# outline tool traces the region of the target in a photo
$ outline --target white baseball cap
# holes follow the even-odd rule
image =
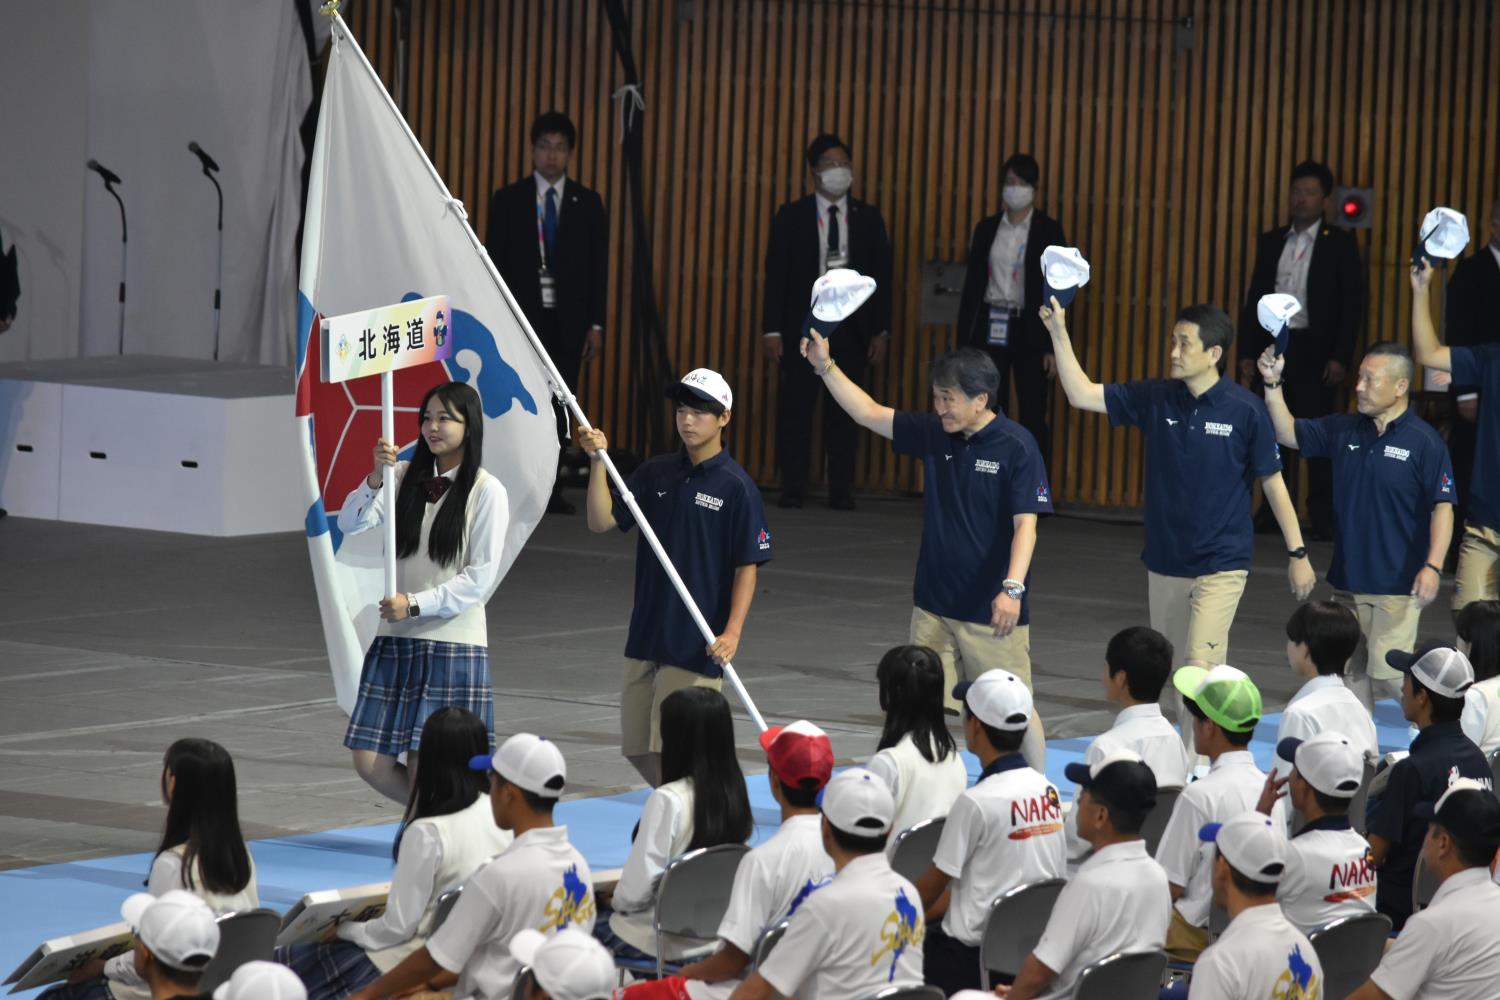
[[[1230,866],[1252,880],[1265,883],[1277,883],[1284,871],[1288,841],[1275,827],[1270,817],[1255,811],[1240,814],[1222,823],[1210,823],[1200,828],[1200,840],[1215,843],[1219,852]]]
[[[845,319],[860,307],[875,291],[877,283],[874,278],[865,276],[852,269],[835,268],[816,279],[812,287],[811,310],[815,318],[826,323],[837,323]]]
[[[182,890],[170,890],[158,898],[146,893],[136,893],[125,899],[121,909],[122,917],[139,939],[158,960],[171,968],[187,972],[201,972],[219,949],[220,933],[213,910],[198,895]]]
[[[1021,731],[1028,727],[1033,709],[1032,693],[1018,676],[1002,669],[993,669],[983,673],[976,681],[959,683],[953,690],[953,698],[965,703],[972,714],[985,724],[1004,731]]]
[[[1468,244],[1470,235],[1465,216],[1453,208],[1439,207],[1428,212],[1421,225],[1418,254],[1437,259],[1452,259],[1457,257]]]
[[[276,962],[255,960],[243,964],[237,968],[230,978],[213,990],[213,1000],[307,1000],[307,989],[298,976],[288,967]]]
[[[1385,657],[1389,666],[1410,674],[1424,687],[1447,698],[1461,698],[1474,682],[1474,673],[1470,661],[1462,652],[1447,646],[1419,647],[1416,652],[1408,653],[1397,650],[1388,651]]]
[[[697,368],[685,375],[680,382],[672,385],[666,390],[667,399],[719,413],[733,409],[733,394],[726,380],[719,373],[707,368]],[[706,408],[700,404],[709,404]]]
[[[1315,790],[1337,798],[1353,798],[1357,793],[1363,780],[1364,764],[1363,756],[1343,734],[1333,731],[1323,731],[1308,739],[1285,738],[1276,745],[1276,756],[1293,764],[1296,770]]]
[[[1077,247],[1048,246],[1042,251],[1040,263],[1044,278],[1044,304],[1049,303],[1051,298],[1056,297],[1060,306],[1065,308],[1070,305],[1079,288],[1088,283],[1091,271],[1089,264]]]
[[[822,810],[831,825],[841,831],[855,836],[878,837],[890,831],[895,816],[895,803],[890,790],[883,780],[867,769],[854,767],[833,776],[823,793]]]
[[[542,737],[528,733],[518,733],[506,740],[495,754],[474,756],[468,763],[472,770],[492,770],[507,781],[544,798],[559,798],[566,783],[566,765],[563,757],[556,745]]]
[[[554,1000],[608,1000],[615,985],[617,974],[611,954],[589,934],[573,927],[566,927],[549,936],[532,928],[523,929],[512,938],[508,947],[512,956],[530,969],[536,984]]]

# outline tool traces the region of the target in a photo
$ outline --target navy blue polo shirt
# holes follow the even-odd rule
[[[735,570],[742,565],[765,563],[772,558],[771,537],[767,529],[761,493],[749,475],[724,450],[694,467],[684,451],[649,459],[637,467],[627,485],[715,635],[721,634],[728,622]],[[635,577],[635,599],[625,651],[626,657],[675,666],[715,678],[723,671],[706,653],[706,643],[643,535],[638,544]],[[614,497],[612,514],[621,531],[628,531],[637,523],[618,495]]]
[[[1335,547],[1328,579],[1337,588],[1362,594],[1409,595],[1414,579],[1427,560],[1432,510],[1437,503],[1454,503],[1453,475],[1446,445],[1436,431],[1409,408],[1378,434],[1373,419],[1359,414],[1339,414],[1295,421],[1295,435],[1303,456],[1332,460]]]
[[[1398,931],[1413,910],[1412,883],[1428,821],[1413,814],[1417,803],[1435,804],[1453,781],[1462,776],[1475,779],[1492,788],[1492,776],[1484,755],[1462,731],[1459,721],[1435,723],[1420,732],[1411,743],[1408,757],[1392,765],[1387,785],[1379,798],[1370,798],[1367,809],[1367,835],[1382,837],[1392,844],[1384,863],[1379,866],[1377,886],[1377,910],[1391,917]]]
[[[1466,347],[1451,347],[1452,380],[1457,384],[1478,386],[1482,398],[1491,401],[1481,407],[1465,517],[1466,522],[1480,527],[1500,529],[1500,344],[1491,343]]]
[[[923,531],[914,584],[914,605],[938,616],[987,625],[992,619],[991,605],[1008,574],[1015,514],[1051,514],[1052,506],[1044,464],[1033,436],[1018,424],[1000,414],[972,435],[944,432],[940,416],[932,412],[898,411],[893,418],[893,446],[898,453],[920,458],[924,464]],[[1029,624],[1029,570],[1020,609],[1019,625]]]
[[[1103,392],[1111,425],[1143,428],[1146,440],[1145,546],[1142,559],[1149,570],[1162,575],[1188,578],[1249,567],[1253,550],[1252,483],[1282,470],[1274,430],[1262,399],[1224,377],[1195,399],[1182,380],[1145,380],[1106,385]]]

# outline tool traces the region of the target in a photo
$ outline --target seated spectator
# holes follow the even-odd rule
[[[1081,789],[1074,810],[1081,835],[1094,849],[1059,895],[1040,940],[1026,959],[1012,986],[997,988],[996,993],[1011,1000],[1063,1000],[1071,996],[1077,980],[1087,965],[1118,952],[1160,949],[1164,943],[1172,909],[1166,874],[1147,852],[1139,831],[1156,802],[1156,779],[1138,753],[1119,749],[1094,764],[1068,764],[1066,774]]]
[[[967,771],[947,726],[944,707],[944,675],[941,657],[929,647],[903,644],[885,653],[877,668],[880,707],[886,716],[877,751],[867,766],[887,783],[898,807],[893,828],[896,834],[926,820],[947,816],[954,801],[967,785]]]
[[[1194,961],[1209,942],[1208,924],[1213,892],[1212,854],[1202,847],[1198,835],[1203,826],[1255,809],[1265,778],[1247,748],[1262,712],[1261,694],[1245,673],[1225,664],[1208,669],[1195,666],[1181,667],[1172,678],[1191,720],[1195,747],[1211,761],[1207,776],[1188,785],[1177,800],[1157,849],[1156,858],[1167,874],[1174,903],[1166,950],[1179,960]]]
[[[213,1000],[307,1000],[307,992],[301,980],[287,967],[276,962],[250,961],[237,968],[228,981],[220,985],[213,993]]]
[[[1347,811],[1362,782],[1365,763],[1358,749],[1343,734],[1326,730],[1306,740],[1286,739],[1277,745],[1277,756],[1293,762],[1293,770],[1286,781],[1292,806],[1303,816],[1304,824],[1290,841],[1285,870],[1278,884],[1277,899],[1287,919],[1305,934],[1338,918],[1374,912],[1377,877],[1367,840],[1351,827]],[[1271,816],[1281,782],[1269,776],[1257,810]]]
[[[922,945],[925,923],[913,884],[891,870],[884,851],[896,809],[886,784],[866,769],[851,768],[832,778],[824,792],[821,830],[825,852],[832,858],[836,874],[830,883],[808,896],[792,917],[786,933],[774,951],[732,994],[731,1000],[768,1000],[772,997],[815,996],[820,1000],[862,1000],[890,987],[919,987],[922,983]]]
[[[654,790],[644,805],[639,826],[612,899],[612,912],[595,926],[595,935],[617,956],[637,959],[654,958],[657,948],[653,920],[659,877],[673,858],[692,850],[726,844],[744,844],[754,829],[744,776],[736,756],[732,719],[727,702],[717,690],[692,686],[674,692],[663,699],[660,718],[662,785]],[[712,942],[670,938],[663,942],[663,954],[672,961],[705,954],[713,948]]]
[[[1105,653],[1106,671],[1102,680],[1107,701],[1121,708],[1110,729],[1093,739],[1085,753],[1084,764],[1096,764],[1121,748],[1138,754],[1152,772],[1159,787],[1184,787],[1191,769],[1191,759],[1178,733],[1161,712],[1158,700],[1172,669],[1173,649],[1164,635],[1146,626],[1134,626],[1116,633],[1110,640]],[[1089,850],[1087,842],[1076,833],[1074,812],[1070,812],[1065,822],[1070,857],[1082,857]]]
[[[203,899],[190,892],[174,889],[157,896],[138,892],[127,899],[121,909],[122,916],[136,936],[133,949],[126,954],[152,1000],[195,996],[204,970],[218,951],[220,936],[215,913]]]
[[[742,980],[758,940],[766,929],[795,913],[807,896],[833,878],[833,861],[824,850],[817,796],[832,775],[833,753],[827,734],[811,723],[801,719],[785,727],[772,727],[759,736],[770,766],[767,777],[783,818],[778,832],[743,858],[736,872],[728,906],[718,931],[719,947],[711,956],[683,967],[678,974],[659,981],[638,983],[626,988],[620,1000],[726,1000]]]
[[[1460,721],[1464,733],[1487,755],[1500,748],[1500,601],[1476,601],[1465,605],[1456,616],[1458,650],[1468,656],[1476,681],[1465,694],[1465,704]]]
[[[1380,755],[1374,720],[1354,692],[1344,685],[1344,668],[1362,639],[1357,618],[1347,607],[1332,601],[1309,601],[1299,605],[1286,623],[1286,657],[1293,672],[1307,679],[1285,708],[1277,734],[1277,743],[1287,739],[1306,740],[1327,729],[1343,734],[1363,756],[1373,761]],[[1277,775],[1283,779],[1290,770],[1290,763],[1278,764]]]
[[[596,916],[591,873],[581,854],[569,843],[567,827],[553,825],[553,810],[566,784],[566,764],[555,743],[525,732],[507,739],[493,756],[477,756],[470,765],[489,774],[489,797],[496,825],[514,835],[511,846],[464,881],[462,893],[444,924],[391,971],[351,995],[356,1000],[380,1000],[422,990],[451,992],[455,1000],[508,1000],[521,964],[509,951],[509,942],[525,927],[549,932],[574,927],[591,932]]]
[[[1420,804],[1433,805],[1456,778],[1469,777],[1490,785],[1492,778],[1485,757],[1463,733],[1459,721],[1464,704],[1464,694],[1473,682],[1472,668],[1462,652],[1439,646],[1419,656],[1393,650],[1386,661],[1403,672],[1401,705],[1404,717],[1419,728],[1407,757],[1393,764],[1378,797],[1372,792],[1367,809],[1367,836],[1379,874],[1376,909],[1390,917],[1398,932],[1413,911],[1412,884],[1428,822],[1415,808]]]
[[[276,960],[290,966],[306,987],[310,1000],[339,1000],[389,972],[424,943],[431,929],[439,896],[459,886],[470,874],[511,845],[512,835],[496,826],[486,775],[469,768],[470,759],[488,753],[488,729],[483,720],[466,709],[449,705],[429,715],[422,728],[420,761],[413,776],[409,801],[394,843],[395,868],[385,911],[377,918],[338,924],[336,941],[277,948]]]
[[[590,935],[572,928],[565,928],[550,936],[529,928],[519,932],[510,942],[510,953],[532,972],[524,1000],[610,1000],[617,978],[614,962],[608,951]]]
[[[1440,883],[1429,906],[1411,917],[1366,983],[1349,1000],[1411,1000],[1429,998],[1448,1000],[1492,1000],[1500,990],[1500,889],[1491,878],[1491,867],[1500,849],[1500,803],[1486,785],[1459,778],[1444,793],[1434,807],[1418,806],[1429,820],[1420,858]]]
[[[1190,1000],[1264,1000],[1269,997],[1290,1000],[1318,1000],[1322,995],[1322,970],[1318,956],[1305,935],[1285,918],[1275,898],[1289,846],[1270,818],[1258,812],[1246,812],[1219,823],[1208,824],[1199,832],[1203,840],[1214,845],[1212,881],[1214,900],[1228,911],[1230,922],[1218,939],[1204,950],[1194,968],[1189,993]]]
[[[991,902],[1005,891],[1030,882],[1066,875],[1063,821],[1057,789],[1044,776],[1027,765],[1021,751],[1033,710],[1032,694],[1024,682],[1010,672],[996,668],[954,688],[954,698],[961,700],[966,744],[984,766],[977,783],[958,798],[949,813],[931,866],[916,882],[927,922],[942,918],[941,926],[928,930],[923,959],[926,981],[948,994],[980,985],[979,946]]]

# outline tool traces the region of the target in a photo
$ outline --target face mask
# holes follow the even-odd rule
[[[842,197],[852,185],[853,173],[851,167],[834,167],[822,171],[819,175],[820,182],[826,192],[836,198]]]
[[[1008,209],[1018,211],[1032,205],[1035,192],[1032,186],[1021,184],[1006,184],[1003,189],[1003,202]]]

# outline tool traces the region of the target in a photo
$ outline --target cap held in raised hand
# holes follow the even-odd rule
[[[829,336],[840,323],[851,315],[872,296],[878,284],[875,279],[846,268],[834,268],[816,279],[812,286],[811,311],[804,329],[804,337],[810,329],[815,329],[823,336]]]
[[[1455,259],[1469,243],[1470,234],[1465,215],[1451,208],[1439,207],[1428,212],[1422,223],[1417,247],[1413,254],[1413,264],[1419,266],[1421,258],[1425,257],[1430,261]]]
[[[1257,317],[1260,324],[1275,340],[1275,354],[1279,356],[1284,354],[1289,340],[1288,320],[1302,309],[1295,296],[1284,293],[1271,293],[1262,296],[1257,303]]]
[[[1078,289],[1089,282],[1091,270],[1089,264],[1077,247],[1048,246],[1042,251],[1041,264],[1045,287],[1042,304],[1049,304],[1054,297],[1064,309],[1072,303]]]

